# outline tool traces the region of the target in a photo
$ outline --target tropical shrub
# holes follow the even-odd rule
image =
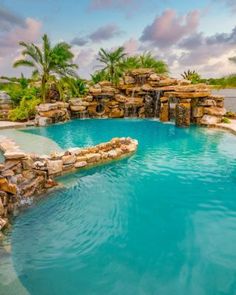
[[[120,65],[122,72],[140,68],[148,68],[152,69],[158,74],[167,74],[168,72],[168,67],[166,63],[164,61],[158,60],[149,52],[147,53],[145,53],[139,56],[133,56],[125,57],[122,61]]]
[[[99,61],[106,66],[101,70],[96,72],[91,76],[93,83],[97,83],[101,81],[107,80],[114,83],[118,83],[121,76],[126,72],[134,69],[143,68],[148,68],[153,69],[156,73],[161,74],[168,74],[168,66],[164,61],[156,59],[150,52],[145,53],[141,55],[131,56],[127,56],[124,51],[124,47],[119,47],[118,49],[110,52],[103,50],[105,49],[100,49],[99,54],[98,61]]]
[[[40,105],[40,99],[34,98],[30,100],[28,100],[25,98],[23,98],[20,102],[19,106],[18,106],[14,109],[10,111],[9,115],[9,119],[13,121],[23,121],[34,118],[34,117],[36,113],[36,107],[39,103]]]
[[[110,79],[109,74],[104,70],[99,70],[101,71],[96,71],[95,73],[91,75],[92,82],[95,84],[100,82],[103,81],[107,80],[109,81]]]
[[[168,72],[168,67],[166,63],[164,61],[158,60],[149,52],[148,53],[144,53],[144,54],[139,56],[140,64],[142,68],[148,68],[153,69],[156,73],[161,74],[167,74]]]
[[[222,123],[226,123],[227,124],[231,123],[230,119],[226,117],[223,117],[221,121]]]
[[[194,69],[193,71],[189,70],[187,71],[186,71],[182,74],[180,75],[185,79],[190,81],[194,84],[198,84],[197,83],[201,82],[201,77]]]
[[[23,98],[26,100],[30,100],[38,96],[40,91],[40,89],[35,87],[22,88],[21,86],[17,84],[9,83],[5,88],[4,90],[8,93],[12,100],[15,105],[18,105]]]

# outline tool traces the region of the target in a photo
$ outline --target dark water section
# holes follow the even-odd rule
[[[31,295],[103,295],[108,294],[121,295],[172,295],[236,295],[236,137],[225,132],[196,128],[178,129],[174,125],[145,120],[84,120],[32,130],[31,132],[47,136],[55,140],[62,147],[90,145],[110,139],[115,136],[130,136],[139,140],[138,152],[130,158],[101,167],[63,177],[66,188],[52,194],[16,219],[12,236],[14,265],[20,280]]]

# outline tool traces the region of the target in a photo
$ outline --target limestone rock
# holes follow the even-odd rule
[[[158,74],[154,73],[155,74],[151,74],[149,78],[150,81],[155,81],[159,82],[161,78],[160,77]]]
[[[224,116],[226,113],[226,109],[224,108],[212,107],[208,107],[210,108],[205,108],[204,111],[205,114],[213,116]]]
[[[184,99],[187,98],[191,99],[192,98],[200,98],[209,97],[210,93],[209,91],[193,92],[180,92],[174,91],[176,92],[165,92],[165,95],[169,97],[184,98]]]
[[[102,90],[100,85],[97,84],[95,85],[94,86],[89,88],[90,93],[94,96],[99,95],[101,94]]]
[[[7,222],[5,219],[1,218],[0,219],[0,230],[1,230],[6,226]]]
[[[9,183],[7,179],[2,177],[0,177],[0,190],[6,192],[13,194],[16,194],[17,192],[17,188],[15,184],[13,184]]]
[[[180,127],[186,127],[190,126],[191,112],[191,107],[190,103],[177,103],[176,108],[176,125]]]
[[[130,71],[130,75],[135,77],[136,76],[147,76],[147,77],[155,73],[154,70],[146,68],[137,68],[139,69],[135,69]]]
[[[99,160],[101,157],[102,156],[98,153],[90,153],[92,154],[87,154],[86,157],[88,163],[93,163],[99,161]]]
[[[214,125],[221,122],[221,118],[216,116],[208,115],[204,115],[200,121],[200,124],[205,125]]]
[[[73,155],[64,155],[62,158],[63,164],[65,165],[74,164],[76,161],[76,157]]]
[[[126,96],[120,94],[116,94],[118,95],[115,95],[115,100],[118,102],[122,103],[126,102],[127,98]]]
[[[116,150],[115,149],[111,149],[113,150],[108,151],[108,157],[113,158],[111,159],[117,158],[118,154]]]
[[[205,107],[210,106],[216,106],[216,101],[212,99],[206,99],[199,103],[200,106],[207,106]]]
[[[125,104],[125,105],[129,106],[127,105],[136,106],[141,106],[139,107],[143,106],[143,98],[139,97],[129,97],[131,98],[127,98],[127,100]]]
[[[161,102],[160,111],[160,121],[164,122],[168,122],[170,118],[170,116],[169,105],[168,100],[164,102]]]
[[[23,152],[19,150],[14,150],[16,151],[8,151],[4,153],[4,154],[5,159],[9,160],[8,159],[14,160],[21,159],[26,157],[26,154]]]
[[[102,81],[100,82],[99,83],[99,84],[101,87],[112,86],[112,83],[109,81]]]
[[[9,170],[5,170],[0,174],[4,177],[10,177],[14,175],[14,172],[12,170],[8,169]]]
[[[47,166],[49,175],[56,174],[60,174],[62,172],[63,168],[63,164],[62,160],[48,160],[47,162]]]
[[[74,166],[76,168],[82,168],[86,166],[87,166],[87,162],[85,161],[79,161],[81,162],[76,162]]]
[[[52,110],[56,110],[58,107],[56,103],[46,103],[44,104],[40,104],[37,108],[38,112],[47,112]]]
[[[126,75],[124,77],[124,83],[127,84],[134,84],[135,83],[135,79],[133,77]]]
[[[177,84],[177,80],[175,79],[169,78],[165,78],[167,79],[163,79],[159,81],[159,85],[162,86],[169,86],[176,85]]]
[[[46,126],[52,124],[52,119],[47,117],[37,116],[35,118],[35,124],[38,126],[42,126],[40,127]]]
[[[144,84],[141,88],[142,90],[148,92],[155,91],[155,87],[154,89],[150,84]]]
[[[0,216],[3,216],[5,210],[4,209],[3,202],[2,204],[2,200],[0,197]]]
[[[194,107],[193,109],[193,113],[192,113],[194,118],[199,118],[203,117],[204,113],[204,108],[202,107]]]
[[[120,108],[113,108],[110,113],[109,116],[111,118],[120,118],[124,116],[124,110]]]
[[[86,110],[86,106],[76,105],[71,105],[70,107],[71,111],[79,112],[84,111]]]

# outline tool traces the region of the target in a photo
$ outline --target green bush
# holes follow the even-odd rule
[[[28,100],[25,98],[23,98],[20,103],[19,106],[12,110],[9,114],[9,119],[13,121],[26,121],[26,120],[34,118],[34,117],[36,113],[36,106],[40,103],[40,99],[32,98],[34,99]]]
[[[235,88],[236,86],[236,74],[233,74],[231,75],[219,78],[212,78],[208,79],[208,84],[215,86],[217,88],[231,88],[229,87]]]
[[[230,119],[226,117],[223,117],[221,122],[224,123],[228,124],[231,123]]]
[[[25,100],[29,100],[33,99],[38,95],[40,91],[38,88],[34,87],[23,88],[19,85],[15,84],[10,83],[12,84],[8,84],[8,85],[5,89],[6,92],[8,93],[15,105],[18,105],[24,97]]]

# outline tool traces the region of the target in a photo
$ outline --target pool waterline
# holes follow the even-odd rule
[[[61,179],[66,185],[66,189],[52,194],[52,198],[43,200],[37,205],[17,218],[13,232],[13,259],[20,280],[31,294],[52,294],[48,292],[54,290],[59,294],[73,294],[74,287],[82,294],[105,294],[132,294],[171,294],[175,289],[175,294],[210,294],[213,289],[217,295],[223,287],[226,294],[233,294],[236,252],[226,242],[236,243],[235,207],[231,193],[235,193],[236,187],[234,180],[236,169],[234,161],[236,154],[232,148],[236,144],[235,136],[223,132],[192,127],[188,129],[179,129],[170,124],[164,125],[156,121],[140,120],[87,120],[80,122],[76,121],[62,125],[58,125],[43,129],[33,129],[25,131],[46,135],[62,147],[91,145],[108,140],[115,136],[130,136],[138,139],[140,144],[137,154],[120,162],[65,176]],[[37,280],[46,280],[46,286],[38,286]],[[38,234],[32,241],[31,232]],[[224,232],[224,239],[220,240],[220,232]],[[54,240],[49,239],[53,233]],[[65,276],[68,281],[63,283]],[[211,278],[212,272],[216,278]],[[90,281],[91,276],[95,281]]]

